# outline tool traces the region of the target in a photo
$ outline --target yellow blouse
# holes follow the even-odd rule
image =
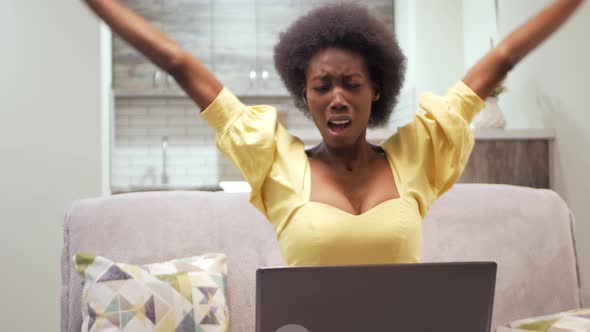
[[[461,80],[443,97],[428,93],[421,96],[420,107],[424,112],[417,113],[413,121],[400,129],[381,145],[388,158],[401,198],[388,200],[359,215],[353,215],[330,205],[310,201],[310,166],[302,140],[289,134],[278,121],[276,109],[267,105],[246,106],[225,87],[209,107],[200,114],[217,132],[216,145],[233,161],[252,188],[250,202],[262,212],[275,228],[281,250],[287,264],[295,266],[403,263],[420,261],[422,236],[422,220],[435,199],[450,188],[460,176],[468,160],[475,140],[469,126],[474,115],[484,106],[484,102]]]

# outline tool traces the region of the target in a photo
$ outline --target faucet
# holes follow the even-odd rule
[[[167,185],[169,181],[169,179],[167,173],[167,152],[168,140],[167,136],[163,136],[162,139],[162,167],[161,184],[163,185]]]

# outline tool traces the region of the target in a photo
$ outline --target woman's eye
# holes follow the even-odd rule
[[[329,90],[329,86],[327,85],[324,85],[320,86],[316,86],[312,88],[317,92],[327,92]]]
[[[347,85],[349,88],[354,89],[358,88],[362,85],[360,84],[355,83],[351,83]]]

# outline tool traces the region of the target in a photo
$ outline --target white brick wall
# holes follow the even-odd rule
[[[235,166],[216,149],[215,142],[215,133],[199,116],[199,108],[189,99],[185,97],[118,97],[116,101],[115,130],[115,140],[113,145],[112,168],[112,187],[147,186],[162,184],[162,136],[168,137],[167,160],[167,172],[170,185],[189,186],[213,186],[224,180],[243,180]],[[279,111],[279,121],[293,133],[310,133],[318,137],[308,141],[316,144],[319,137],[311,120],[294,108],[290,99],[276,97],[263,99],[252,97],[245,97],[241,100],[247,104],[273,104]],[[402,119],[406,121],[413,108],[413,99],[402,94],[401,102],[392,119]],[[391,123],[383,132],[387,134],[394,131],[395,124]]]
[[[116,103],[115,136],[112,160],[112,187],[161,185],[162,181],[163,152],[162,145],[163,136],[167,136],[167,172],[169,184],[186,186],[213,185],[218,184],[217,154],[214,139],[215,132],[198,117],[199,110],[188,98],[118,97]]]

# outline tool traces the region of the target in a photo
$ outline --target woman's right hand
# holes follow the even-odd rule
[[[208,68],[151,24],[116,0],[86,0],[87,5],[118,35],[149,59],[156,65],[173,76],[186,93],[204,110],[217,96],[223,87]]]

